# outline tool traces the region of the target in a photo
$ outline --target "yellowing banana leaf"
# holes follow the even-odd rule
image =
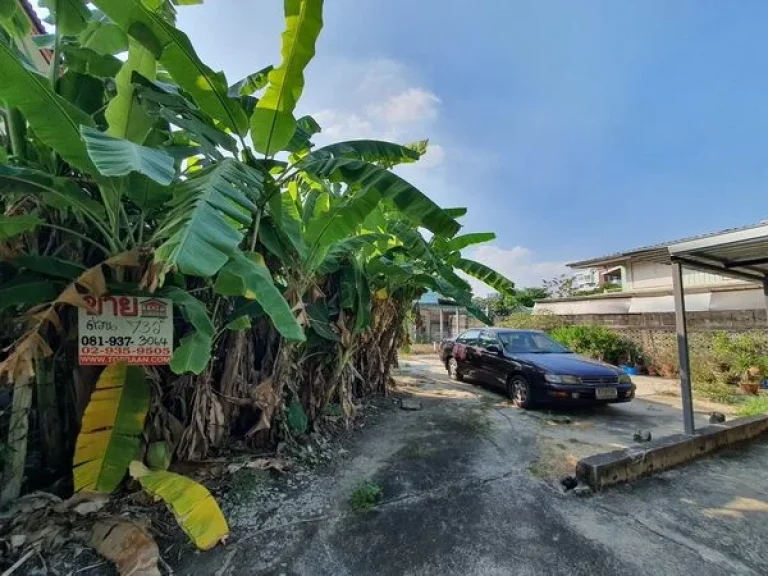
[[[75,491],[85,490],[106,493],[112,492],[124,477],[130,463],[136,456],[150,400],[150,391],[141,367],[113,363],[103,371],[97,383],[83,417],[82,426],[77,441],[73,465]]]
[[[174,514],[180,526],[198,548],[204,551],[213,548],[217,543],[225,541],[229,534],[228,525],[215,499],[204,486],[184,476],[165,471],[151,471],[139,461],[133,461],[130,465],[131,476],[139,481],[144,489],[151,495],[164,501]]]

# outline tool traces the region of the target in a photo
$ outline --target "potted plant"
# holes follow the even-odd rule
[[[765,380],[761,366],[754,365],[747,368],[742,375],[739,385],[742,391],[748,394],[757,395],[760,388],[760,384]]]

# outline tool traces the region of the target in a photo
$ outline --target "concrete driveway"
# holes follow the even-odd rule
[[[422,411],[401,411],[395,398],[379,401],[377,413],[337,449],[338,457],[328,466],[264,480],[225,498],[224,508],[232,527],[232,540],[227,546],[202,555],[185,555],[175,565],[178,572],[192,574],[323,574],[334,575],[401,574],[569,574],[675,574],[768,574],[768,504],[767,443],[759,443],[597,495],[579,496],[559,489],[559,476],[573,472],[573,462],[585,454],[630,444],[635,429],[650,430],[655,436],[680,431],[680,411],[650,396],[630,404],[564,412],[525,412],[512,407],[503,397],[482,387],[449,382],[433,358],[406,359],[399,374],[400,392],[421,400]],[[382,500],[370,512],[353,511],[348,498],[365,480],[382,489]],[[706,413],[697,417],[706,424]]]

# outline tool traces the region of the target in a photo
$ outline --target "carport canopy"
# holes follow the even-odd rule
[[[762,284],[768,312],[768,223],[762,223],[758,226],[714,235],[668,245],[669,255],[673,269],[673,287],[675,306],[677,341],[680,371],[684,424],[685,434],[695,434],[689,355],[689,347],[685,314],[685,303],[683,277],[683,268],[695,269],[737,279]]]

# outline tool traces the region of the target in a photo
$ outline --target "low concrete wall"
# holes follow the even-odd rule
[[[598,491],[612,485],[630,481],[686,463],[722,448],[735,446],[768,433],[768,415],[761,415],[732,421],[699,429],[695,435],[678,434],[662,438],[637,447],[590,456],[579,461],[576,468],[576,478]]]

